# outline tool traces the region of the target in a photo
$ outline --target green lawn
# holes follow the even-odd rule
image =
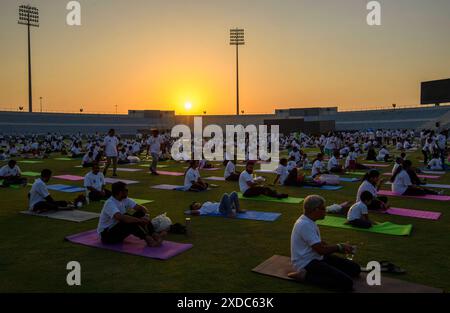
[[[169,240],[194,243],[192,249],[167,261],[160,261],[72,244],[64,241],[65,236],[96,228],[97,220],[81,223],[74,223],[21,215],[17,212],[26,209],[28,187],[17,189],[0,189],[0,277],[0,292],[317,292],[316,288],[251,273],[251,269],[274,254],[289,255],[290,236],[292,225],[302,212],[300,205],[250,201],[242,201],[243,209],[278,212],[283,214],[276,222],[263,222],[202,217],[192,217],[193,236],[189,237],[178,235],[170,235]],[[348,241],[359,246],[355,260],[365,265],[370,260],[389,260],[409,271],[402,279],[450,290],[450,254],[447,250],[450,246],[450,216],[446,211],[450,210],[450,202],[390,198],[392,206],[443,212],[439,221],[421,220],[395,216],[373,216],[375,220],[414,225],[412,235],[408,237],[398,237],[340,229],[321,227],[322,238],[329,243]],[[148,205],[152,216],[165,212],[176,222],[184,222],[184,211],[192,201],[218,200],[223,192],[229,192],[237,189],[237,184],[225,182],[214,182],[221,187],[204,193],[188,193],[150,189],[149,186],[157,184],[183,184],[183,177],[149,176],[144,168],[136,165],[142,172],[119,172],[119,178],[139,180],[139,184],[129,185],[130,197],[156,200]],[[325,191],[310,189],[278,187],[282,191],[296,197],[304,197],[312,193],[322,194],[330,204],[354,199],[358,183],[343,183],[344,189],[337,191]],[[85,175],[86,170],[75,167],[80,161],[62,161],[50,159],[41,164],[20,164],[22,171],[39,171],[47,167],[53,169],[54,175],[63,174]],[[79,261],[82,268],[82,287],[69,287],[66,283],[66,264],[70,261]],[[184,171],[183,164],[171,162],[167,170]],[[74,194],[52,192],[56,199],[74,198]],[[101,203],[92,203],[84,210],[100,212]],[[82,185],[82,182],[68,182],[52,178],[51,183]],[[222,176],[223,170],[215,172],[203,172],[202,176]],[[446,174],[442,179],[436,182],[450,184],[450,175]],[[412,160],[417,160],[421,155],[417,152],[408,156]]]

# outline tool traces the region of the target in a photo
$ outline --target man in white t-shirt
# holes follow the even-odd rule
[[[73,206],[69,206],[69,203],[65,201],[55,201],[51,196],[48,190],[46,185],[49,181],[51,177],[52,173],[49,169],[42,170],[40,178],[36,179],[32,186],[30,191],[28,195],[29,199],[29,210],[38,213],[49,211],[62,210],[69,210],[74,208]]]
[[[289,277],[302,281],[317,285],[324,288],[336,289],[340,291],[352,291],[353,287],[353,278],[359,277],[360,271],[360,266],[354,262],[334,255],[337,252],[351,254],[355,248],[347,244],[330,245],[322,241],[319,229],[315,221],[324,219],[326,214],[325,199],[317,195],[312,195],[305,198],[303,205],[303,215],[295,222],[291,235],[291,262],[296,272],[289,273]]]
[[[103,171],[104,176],[108,175],[107,174],[107,171],[112,162],[113,166],[113,176],[117,176],[116,169],[117,171],[117,167],[118,151],[117,146],[119,145],[119,141],[117,137],[115,135],[115,131],[114,129],[110,129],[107,136],[104,139],[104,150],[107,162]]]
[[[27,179],[23,177],[21,177],[21,172],[20,168],[15,164],[17,164],[15,160],[10,160],[7,165],[4,165],[4,166],[0,168],[0,179],[3,180],[3,184],[1,184],[5,187],[9,187],[11,185],[21,185],[25,186],[27,183]]]
[[[349,224],[355,227],[362,228],[366,229],[372,227],[372,223],[369,219],[369,215],[368,206],[370,205],[374,198],[370,191],[363,191],[360,196],[360,201],[356,202],[349,210],[347,216],[348,225]]]
[[[244,197],[256,197],[260,195],[264,195],[266,196],[280,199],[288,197],[288,194],[278,194],[277,191],[271,189],[263,185],[261,180],[254,180],[253,176],[254,166],[254,161],[248,161],[246,165],[246,169],[240,174],[239,180],[239,184],[240,190]]]
[[[112,185],[112,195],[105,203],[101,212],[97,229],[98,234],[101,236],[101,239],[104,244],[114,244],[123,242],[123,240],[131,234],[145,241],[149,247],[153,247],[160,246],[171,225],[171,220],[167,218],[162,218],[156,226],[146,215],[147,211],[145,207],[137,204],[132,200],[128,198],[128,190],[126,184],[122,182],[117,182]],[[132,209],[136,212],[132,215],[127,214],[127,211]]]
[[[153,175],[158,175],[157,170],[157,164],[161,150],[161,146],[163,142],[162,138],[159,134],[159,131],[156,129],[151,130],[152,134],[148,139],[147,142],[147,154],[151,154],[152,158],[152,162],[150,166],[150,170]]]
[[[236,167],[233,161],[232,160],[228,160],[227,162],[226,160],[226,165],[224,173],[224,176],[225,180],[230,181],[238,181],[239,179],[240,173],[238,172],[236,172]]]
[[[105,188],[105,180],[104,175],[100,172],[100,168],[98,163],[94,163],[90,172],[85,175],[84,180],[84,186],[87,190],[89,192],[88,196],[91,201],[96,201],[105,200],[111,196],[111,192]]]

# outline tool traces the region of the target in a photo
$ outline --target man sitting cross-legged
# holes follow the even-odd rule
[[[157,217],[151,220],[146,216],[147,210],[144,206],[140,205],[128,198],[128,192],[127,185],[122,182],[117,182],[112,185],[112,195],[105,203],[100,215],[97,231],[100,236],[103,243],[108,244],[113,244],[122,242],[128,235],[133,235],[145,241],[149,247],[153,247],[160,246],[163,240],[170,228],[172,224],[171,220],[164,214]],[[134,209],[135,213],[131,215],[126,211]]]
[[[3,181],[3,187],[7,187],[11,185],[21,185],[25,186],[27,183],[27,179],[23,177],[21,177],[21,172],[20,168],[15,164],[17,164],[15,160],[10,160],[7,165],[4,166],[0,168],[0,177]]]
[[[303,207],[304,213],[296,222],[293,228],[291,236],[291,261],[296,272],[289,273],[290,277],[298,280],[303,281],[326,288],[336,289],[342,291],[352,291],[353,287],[353,282],[352,278],[360,276],[360,266],[354,262],[334,255],[335,252],[348,253],[353,253],[353,247],[347,244],[338,244],[332,245],[322,241],[319,229],[315,221],[324,219],[326,214],[325,201],[321,196],[315,195],[307,196],[304,202]]]
[[[104,174],[100,172],[100,168],[98,163],[94,163],[90,172],[85,175],[84,180],[84,186],[89,192],[88,196],[91,201],[95,201],[106,200],[111,196],[111,192],[105,188],[105,179]]]
[[[289,196],[286,194],[278,194],[277,191],[271,189],[263,185],[261,180],[255,179],[252,176],[254,169],[254,161],[248,161],[246,165],[246,169],[240,174],[239,180],[239,184],[240,190],[245,197],[255,197],[261,195],[267,196],[280,199],[282,198],[286,198]]]

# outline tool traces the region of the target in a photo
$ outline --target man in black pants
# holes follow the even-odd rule
[[[133,235],[145,241],[149,247],[153,247],[161,245],[162,239],[158,234],[153,231],[153,227],[151,221],[144,215],[148,212],[145,207],[137,204],[132,200],[128,198],[128,190],[126,184],[122,182],[112,183],[112,195],[105,203],[100,215],[97,231],[100,234],[102,242],[106,244],[113,244],[122,242],[128,235]],[[136,212],[132,215],[126,214],[131,208]]]
[[[334,255],[336,252],[352,254],[354,248],[346,243],[331,245],[324,242],[321,238],[319,229],[315,221],[324,219],[326,214],[325,201],[321,196],[316,195],[312,195],[305,198],[303,207],[304,213],[296,222],[293,228],[291,236],[291,261],[296,272],[289,273],[290,277],[300,281],[304,281],[325,288],[336,289],[340,291],[350,292],[353,288],[353,278],[359,277],[360,271],[360,266],[354,262]]]
[[[73,205],[69,207],[69,203],[66,201],[55,201],[51,196],[48,191],[46,183],[48,183],[51,177],[52,173],[49,169],[42,170],[40,178],[36,179],[32,186],[30,191],[28,195],[29,201],[29,210],[39,213],[49,211],[74,209]]]
[[[289,197],[287,194],[278,194],[277,191],[271,189],[261,184],[262,181],[254,180],[252,176],[254,168],[254,161],[248,161],[246,165],[246,170],[241,173],[239,179],[239,184],[240,190],[244,197],[256,197],[260,195],[263,195],[271,197],[280,199]]]
[[[108,199],[111,195],[111,191],[105,188],[105,180],[104,175],[100,172],[100,168],[97,162],[95,162],[92,167],[92,171],[86,174],[84,178],[84,186],[89,192],[88,196],[91,201],[97,201],[104,200]]]

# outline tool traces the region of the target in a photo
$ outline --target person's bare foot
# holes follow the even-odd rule
[[[306,275],[306,271],[302,271],[298,272],[294,272],[288,273],[288,277],[293,279],[297,281],[304,282],[305,280]]]

